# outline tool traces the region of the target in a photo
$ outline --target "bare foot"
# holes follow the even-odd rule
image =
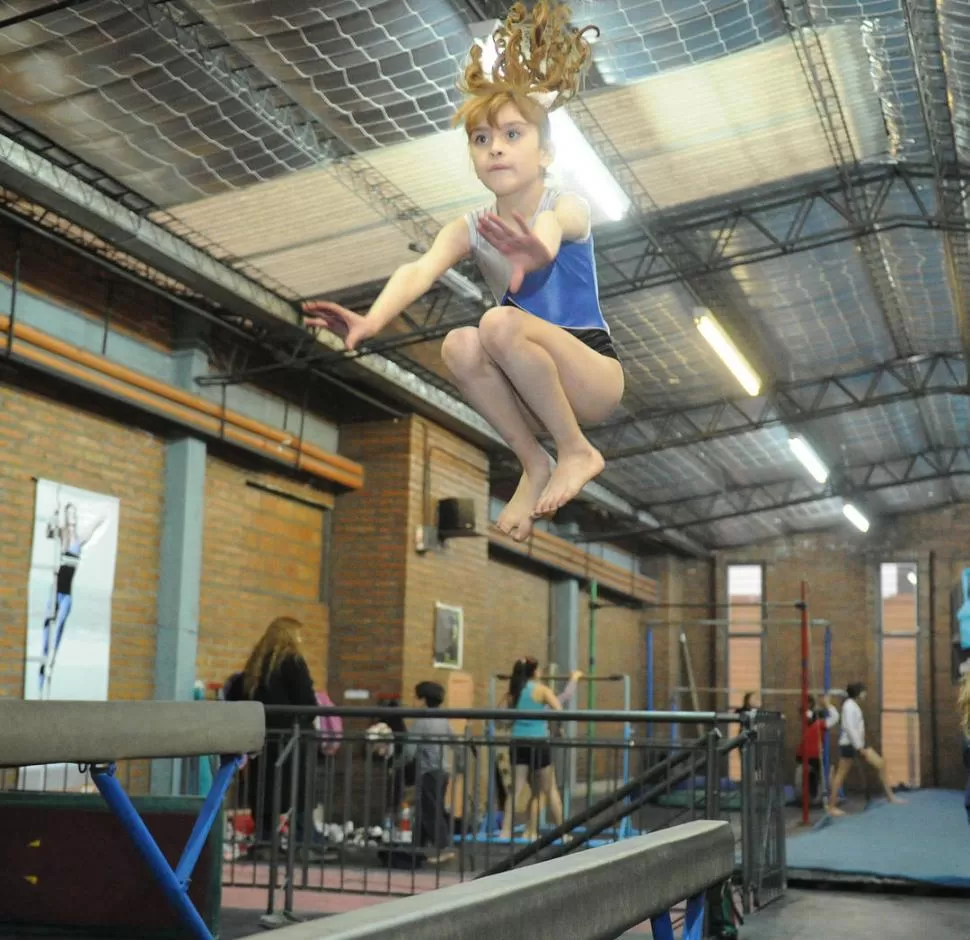
[[[536,518],[554,513],[573,499],[589,481],[596,477],[604,468],[605,462],[600,452],[587,443],[587,447],[575,453],[559,453],[558,463],[548,483],[536,502],[532,511],[532,517]]]
[[[835,807],[826,807],[826,813],[831,816],[836,817],[842,817],[846,815],[844,811]]]
[[[888,802],[892,804],[905,804],[906,800],[900,798],[894,795],[888,798]]]
[[[504,533],[511,536],[515,541],[525,541],[531,533],[533,525],[533,508],[550,480],[551,470],[546,463],[544,470],[541,464],[535,468],[523,472],[514,495],[499,515],[496,525]]]

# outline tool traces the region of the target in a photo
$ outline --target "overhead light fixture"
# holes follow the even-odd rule
[[[794,435],[789,438],[790,449],[818,483],[825,483],[829,475],[829,471],[813,449],[802,437]]]
[[[464,275],[450,267],[439,277],[439,281],[454,294],[460,298],[478,303],[483,302],[484,298],[483,292],[477,285]]]
[[[911,584],[915,586],[916,584],[916,571],[906,571],[906,580]]]
[[[579,183],[605,216],[612,221],[620,221],[632,206],[629,198],[565,109],[561,108],[550,113],[550,121],[557,165]],[[472,32],[482,49],[481,65],[486,72],[490,71],[499,57],[492,34],[498,25],[498,21],[490,21],[473,27]]]
[[[870,522],[862,512],[851,503],[845,503],[842,510],[844,516],[858,529],[864,533],[868,531],[870,527]]]
[[[762,381],[711,314],[704,313],[696,317],[695,322],[699,331],[738,381],[747,394],[753,397],[758,395],[761,389]]]

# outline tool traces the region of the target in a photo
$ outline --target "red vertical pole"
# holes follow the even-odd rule
[[[809,771],[807,749],[803,744],[807,741],[808,723],[809,666],[809,657],[810,653],[807,599],[807,583],[803,580],[801,584],[799,608],[801,617],[801,739],[803,743],[802,752],[802,824],[809,825],[809,804],[810,800],[809,777]]]

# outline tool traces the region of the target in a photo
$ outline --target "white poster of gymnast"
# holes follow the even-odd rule
[[[104,700],[108,699],[111,634],[111,614],[118,539],[119,499],[42,479],[37,480],[29,583],[24,699]],[[79,781],[61,765],[30,770],[24,784],[34,788],[73,789]]]
[[[112,596],[114,584],[118,535],[119,501],[112,497],[41,479],[37,481],[28,600],[27,665],[25,672],[24,699],[105,700],[108,696]]]

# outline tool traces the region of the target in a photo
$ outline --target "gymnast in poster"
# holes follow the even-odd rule
[[[26,677],[24,698],[99,700],[108,696],[112,596],[117,546],[119,507],[117,498],[39,479],[37,486],[28,606],[27,658],[32,667]]]
[[[80,529],[78,509],[74,503],[67,503],[63,511],[63,519],[59,507],[55,512],[47,525],[47,537],[56,541],[58,559],[48,611],[44,621],[43,661],[39,669],[40,697],[44,697],[45,685],[51,681],[56,658],[73,604],[73,581],[80,564],[83,549],[105,523],[105,517],[99,517],[85,530]],[[52,634],[55,639],[51,645]]]

